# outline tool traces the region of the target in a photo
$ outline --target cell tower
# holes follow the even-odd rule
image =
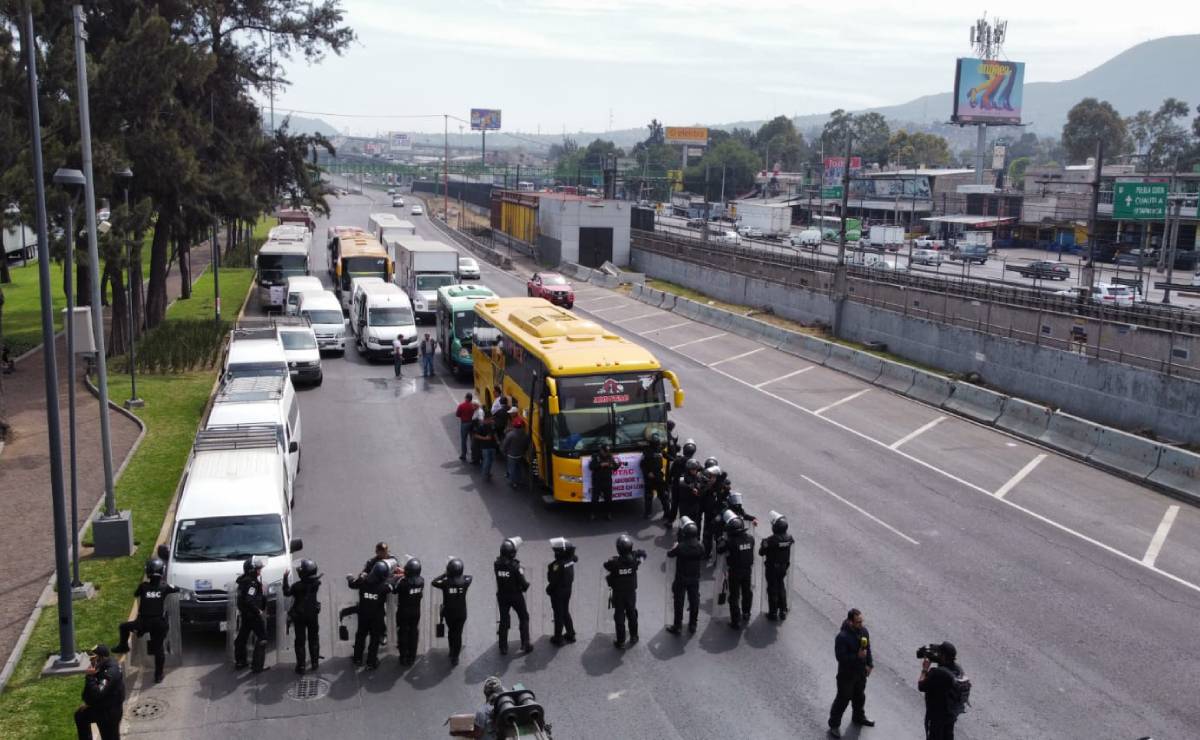
[[[972,49],[978,58],[989,60],[998,59],[1002,52],[1002,48],[1006,37],[1007,21],[996,19],[989,21],[985,12],[984,16],[977,20],[970,30],[970,42]]]

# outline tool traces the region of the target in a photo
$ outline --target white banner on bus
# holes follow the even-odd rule
[[[642,457],[642,452],[632,452],[628,453],[618,453],[613,456],[622,464],[613,474],[613,501],[641,498],[644,494],[644,483],[640,465]],[[592,475],[589,465],[590,457],[583,458],[583,485],[587,501],[592,501]]]

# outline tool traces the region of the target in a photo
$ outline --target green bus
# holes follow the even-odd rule
[[[473,378],[472,339],[476,324],[474,305],[477,301],[497,297],[493,291],[483,285],[459,284],[438,288],[436,306],[437,338],[442,348],[442,358],[447,367],[459,378]]]

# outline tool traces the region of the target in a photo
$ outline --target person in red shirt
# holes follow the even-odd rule
[[[460,423],[460,461],[465,461],[467,452],[468,439],[472,425],[472,419],[475,408],[475,404],[473,400],[473,393],[467,392],[463,401],[456,408],[455,415]]]

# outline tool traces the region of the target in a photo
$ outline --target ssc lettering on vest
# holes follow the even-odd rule
[[[511,577],[510,571],[496,571],[496,576],[499,578],[507,578]]]
[[[618,575],[629,575],[633,573],[633,569],[629,568],[618,569]]]
[[[379,596],[376,594],[368,592],[363,592],[363,598],[369,600],[378,600]]]
[[[752,543],[746,543],[738,546],[738,549],[743,551],[748,550],[752,550],[753,546]]]
[[[163,594],[159,591],[146,591],[144,594],[145,598],[150,599],[161,599]]]
[[[447,595],[456,595],[462,593],[462,589],[458,588],[447,588]]]
[[[418,588],[413,588],[409,590],[409,594],[412,595],[419,595],[422,593],[422,589]]]
[[[256,588],[252,586],[247,589],[247,594],[251,596],[255,595],[256,593]]]

